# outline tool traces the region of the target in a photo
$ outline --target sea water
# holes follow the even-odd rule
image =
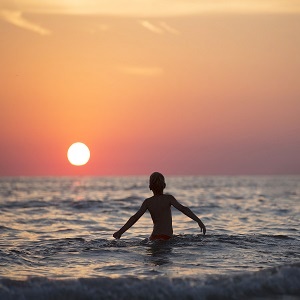
[[[196,223],[172,207],[174,236],[170,241],[148,241],[152,228],[152,222],[148,212],[117,241],[111,236],[138,210],[144,199],[150,196],[147,177],[48,177],[0,178],[0,299],[196,299],[300,299],[300,176],[178,177],[167,177],[166,193],[170,193],[199,216],[207,227],[207,233],[204,237]]]

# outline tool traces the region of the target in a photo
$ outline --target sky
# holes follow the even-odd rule
[[[158,171],[171,175],[247,175],[300,174],[300,0],[197,0],[193,1],[173,0],[130,0],[0,0],[0,176],[145,175]],[[90,162],[80,167],[71,165],[67,158],[67,149],[74,142],[83,142],[89,147],[91,154]]]

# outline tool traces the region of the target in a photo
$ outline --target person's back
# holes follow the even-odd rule
[[[151,236],[162,235],[166,235],[170,237],[173,235],[172,221],[171,206],[171,197],[173,196],[162,194],[158,195],[155,195],[150,198],[146,199],[148,209],[150,213],[153,223],[153,231]]]

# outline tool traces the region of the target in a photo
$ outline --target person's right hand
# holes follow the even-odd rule
[[[120,239],[121,235],[119,231],[118,231],[114,233],[113,236],[115,239]]]

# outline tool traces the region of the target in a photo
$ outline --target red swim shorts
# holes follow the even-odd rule
[[[151,241],[156,240],[169,240],[171,237],[167,235],[163,234],[157,234],[155,235],[151,235],[150,238]]]

